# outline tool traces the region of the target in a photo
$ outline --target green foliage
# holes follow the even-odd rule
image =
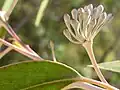
[[[9,10],[11,6],[14,1],[15,0],[5,0],[4,4],[2,8],[2,10],[7,11]]]
[[[1,67],[0,70],[0,89],[3,90],[19,90],[21,89],[28,88],[28,90],[38,90],[38,87],[41,90],[50,90],[50,88],[55,88],[51,90],[57,90],[64,87],[64,86],[69,84],[74,81],[70,78],[76,78],[78,76],[80,77],[79,73],[73,69],[68,66],[65,65],[60,63],[49,61],[44,61],[36,62],[30,61],[28,62],[23,62],[6,66]]]
[[[49,83],[45,83],[36,85],[32,87],[29,87],[21,90],[62,90],[60,89],[71,83],[75,81],[71,79],[69,80],[63,80],[54,82],[54,81]]]
[[[43,16],[44,12],[44,11],[46,8],[49,1],[50,0],[42,0],[41,5],[40,5],[38,13],[35,21],[35,25],[38,27]]]
[[[94,47],[95,55],[98,61],[96,62],[101,62],[114,60],[116,58],[120,58],[119,52],[120,53],[119,49],[120,49],[119,45],[120,22],[120,11],[119,13],[120,7],[120,1],[118,0],[49,0],[49,4],[45,10],[44,15],[41,19],[40,25],[37,28],[33,25],[36,20],[36,15],[40,6],[40,2],[45,0],[19,0],[19,2],[15,8],[10,18],[9,23],[15,30],[22,40],[28,44],[40,55],[42,55],[42,57],[52,59],[50,49],[48,46],[50,40],[52,39],[55,43],[55,52],[57,57],[56,57],[59,61],[67,64],[75,68],[85,76],[90,76],[90,78],[96,78],[94,75],[93,70],[83,70],[83,68],[87,66],[86,65],[90,64],[89,58],[84,49],[79,46],[69,43],[67,39],[63,36],[62,31],[65,27],[64,23],[62,18],[64,13],[69,13],[70,10],[74,8],[78,8],[82,6],[87,5],[92,3],[95,7],[96,5],[97,7],[98,3],[103,4],[108,12],[112,12],[114,16],[113,22],[110,26],[103,28],[102,32],[98,35],[94,42]],[[4,57],[0,60],[0,65],[3,66],[3,65],[28,59],[28,58],[13,52],[10,52]],[[120,77],[118,73],[114,74],[111,75],[113,76],[109,76],[109,72],[105,71],[104,75],[106,76],[109,82],[120,88],[120,86],[118,82]],[[0,0],[0,4],[1,8],[4,10],[8,10],[13,0]],[[0,37],[4,37],[6,33],[6,31],[1,28],[0,31]],[[116,73],[120,70],[114,70],[115,69],[115,65],[114,64],[114,69],[112,65],[112,68]],[[101,67],[106,69],[110,69],[111,67],[103,66]],[[4,2],[5,1],[3,8],[2,7],[2,5]],[[42,15],[44,13],[40,13],[39,16],[40,14]],[[93,75],[89,74],[93,73]],[[39,88],[39,83],[38,86]]]
[[[99,68],[106,70],[120,73],[120,60],[115,61],[107,62],[101,63],[99,64]],[[90,67],[91,67],[91,66],[90,65]]]

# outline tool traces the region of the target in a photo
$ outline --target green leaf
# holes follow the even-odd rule
[[[26,88],[22,89],[23,90],[61,90],[61,88],[63,88],[69,84],[70,84],[76,80],[70,79],[69,80],[63,79],[65,80],[52,81],[54,82],[40,84],[36,85]]]
[[[39,10],[37,14],[37,16],[35,22],[35,26],[38,27],[42,18],[44,14],[44,12],[49,2],[49,0],[42,0],[41,5],[40,4]]]
[[[2,8],[2,10],[7,12],[7,16],[9,17],[14,8],[18,1],[19,0],[5,0],[4,4]]]
[[[7,10],[11,7],[11,3],[12,4],[14,0],[5,0],[2,10],[7,11],[9,11]]]
[[[99,68],[106,70],[120,73],[120,60],[116,60],[118,61],[107,62],[98,64],[99,66]],[[88,65],[91,67],[92,67],[92,65]]]
[[[78,76],[80,77],[81,75],[76,71],[70,67],[66,65],[57,62],[49,61],[42,61],[38,62],[33,61],[29,62],[31,61],[27,62],[24,62],[11,65],[5,66],[0,68],[0,89],[3,90],[17,90],[21,89],[26,90],[25,88],[29,88],[33,87],[37,85],[41,85],[38,87],[42,89],[38,89],[40,90],[50,90],[49,88],[54,88],[52,90],[58,90],[71,83],[76,80],[70,80],[68,79],[74,78]],[[32,90],[39,90],[33,88]],[[35,88],[37,88],[36,86]]]

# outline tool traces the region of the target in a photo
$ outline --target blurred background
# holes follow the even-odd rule
[[[114,18],[110,24],[104,27],[94,40],[94,50],[96,58],[98,63],[116,60],[120,60],[120,0],[49,0],[49,1],[45,10],[39,26],[37,28],[35,25],[35,21],[38,10],[40,5],[43,0],[19,0],[19,1],[13,12],[10,17],[9,23],[13,28],[17,34],[24,42],[24,43],[29,44],[31,48],[35,51],[42,57],[47,60],[52,60],[52,56],[50,47],[49,43],[51,39],[54,42],[55,46],[55,52],[57,60],[58,61],[66,64],[70,66],[71,66],[77,70],[83,75],[91,78],[98,79],[95,73],[94,74],[94,70],[86,66],[91,64],[88,56],[86,52],[82,46],[73,44],[66,39],[62,32],[66,27],[63,21],[63,15],[66,13],[70,13],[70,12],[73,8],[77,8],[82,7],[89,4],[93,4],[95,6],[101,4],[105,7],[105,11],[108,13],[113,13]],[[26,60],[30,60],[30,59],[14,51],[12,51],[9,53],[1,59],[0,60],[0,66],[6,65],[10,63],[13,63],[22,61]],[[117,87],[120,88],[120,74],[102,70],[103,73],[105,77],[112,85]],[[1,8],[5,0],[0,0],[0,6]],[[6,37],[10,36],[7,33]]]

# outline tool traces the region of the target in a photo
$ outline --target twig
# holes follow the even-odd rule
[[[36,61],[43,60],[41,57],[37,56],[32,53],[28,51],[23,48],[20,48],[14,45],[13,45],[10,43],[2,39],[0,39],[0,42],[7,46],[12,48],[16,51],[32,59]]]
[[[100,70],[98,66],[93,52],[93,48],[92,47],[93,43],[91,42],[86,41],[83,45],[86,50],[88,54],[92,64],[98,76],[101,81],[108,84],[108,83],[105,79]]]
[[[51,40],[50,43],[50,45],[52,53],[53,60],[56,62],[56,59],[54,49],[54,44]]]

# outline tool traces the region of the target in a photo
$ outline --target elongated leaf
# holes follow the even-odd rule
[[[74,78],[78,76],[80,76],[78,72],[71,68],[63,64],[55,62],[49,61],[44,61],[36,62],[30,61],[32,62],[24,62],[16,64],[5,66],[0,68],[0,89],[3,90],[21,90],[19,89],[27,90],[24,88],[34,87],[32,86],[40,84],[43,86],[39,88],[45,87],[42,89],[44,90],[50,90],[49,88],[51,85],[51,88],[54,87],[54,89],[50,89],[53,90],[60,90],[56,88],[62,88],[66,85],[70,84],[70,83],[74,81],[70,80],[72,81],[64,81],[64,80],[65,79],[69,79]],[[65,82],[63,83],[58,81],[63,81]],[[38,90],[38,89],[32,89],[34,90]],[[58,83],[53,83],[53,82],[57,82]],[[40,88],[39,90],[42,90]],[[45,84],[46,82],[46,86]],[[52,84],[49,84],[50,83]],[[47,89],[44,89],[45,88]]]
[[[115,61],[102,63],[99,64],[99,68],[106,70],[120,73],[120,60]],[[92,65],[88,65],[91,67],[92,67]]]
[[[37,16],[35,22],[35,26],[38,27],[42,18],[44,14],[45,9],[46,9],[49,2],[49,0],[42,0],[42,1],[40,5],[39,10],[37,14]]]
[[[8,10],[11,6],[14,1],[15,0],[3,0],[5,1],[3,6],[2,10],[7,11],[8,11]]]
[[[4,4],[2,8],[2,10],[8,12],[6,13],[8,17],[8,19],[10,15],[18,1],[19,0],[5,0]]]

